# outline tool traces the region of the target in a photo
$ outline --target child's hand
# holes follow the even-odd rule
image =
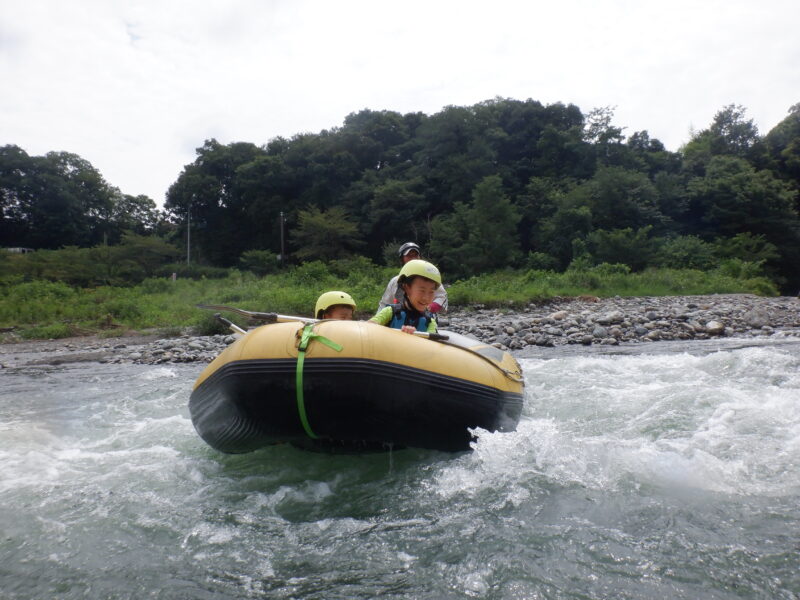
[[[413,335],[416,329],[412,326],[408,325],[405,325],[400,329],[404,332]]]

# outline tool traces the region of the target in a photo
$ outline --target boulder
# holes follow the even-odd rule
[[[611,311],[602,315],[596,319],[597,323],[604,325],[617,324],[622,323],[624,319],[624,314],[620,311]]]
[[[759,329],[770,325],[770,317],[768,311],[761,309],[753,309],[744,314],[743,319],[748,326],[754,329]]]

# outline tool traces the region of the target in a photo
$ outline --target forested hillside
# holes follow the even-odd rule
[[[800,289],[800,103],[791,108],[786,118],[763,136],[740,105],[723,107],[707,128],[697,132],[681,151],[671,152],[645,131],[628,132],[614,124],[611,109],[596,109],[585,114],[576,106],[497,98],[468,107],[450,106],[433,115],[365,110],[348,115],[341,127],[272,140],[262,146],[247,141],[228,144],[207,140],[168,191],[163,213],[150,198],[128,196],[109,185],[91,165],[74,154],[54,153],[34,158],[13,144],[0,148],[0,245],[48,248],[120,243],[125,233],[159,237],[185,253],[186,225],[191,222],[192,260],[211,266],[233,266],[257,259],[274,261],[281,248],[281,212],[285,220],[285,248],[290,261],[327,260],[357,254],[380,262],[401,241],[416,240],[451,280],[507,267],[563,270],[571,264],[625,263],[634,271],[652,267],[713,269],[723,263],[756,266],[788,291]]]

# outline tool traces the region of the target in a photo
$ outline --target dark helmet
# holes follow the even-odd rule
[[[398,256],[401,258],[405,256],[408,253],[413,250],[417,251],[417,253],[421,255],[421,249],[416,243],[412,242],[405,242],[398,250]]]

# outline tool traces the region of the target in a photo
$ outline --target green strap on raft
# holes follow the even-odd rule
[[[340,352],[343,347],[327,338],[312,331],[315,322],[304,326],[298,347],[298,352],[296,374],[296,395],[298,411],[301,422],[306,433],[311,439],[317,439],[318,437],[310,427],[305,409],[303,389],[303,369],[305,352],[309,343],[313,340],[317,340],[336,351]]]

